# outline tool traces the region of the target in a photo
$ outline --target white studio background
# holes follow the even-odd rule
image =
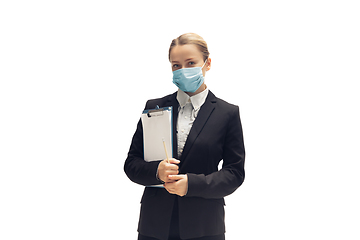
[[[226,240],[289,239],[359,239],[360,210],[359,205],[360,118],[359,114],[360,18],[358,1],[192,1],[73,1],[1,1],[0,6],[0,232],[0,239],[136,239],[136,233],[142,187],[131,182],[124,173],[123,166],[138,119],[147,99],[161,97],[176,91],[167,57],[170,41],[185,32],[196,32],[208,42],[213,67],[206,76],[206,84],[219,97],[240,107],[247,155],[245,182],[236,192],[226,198]]]

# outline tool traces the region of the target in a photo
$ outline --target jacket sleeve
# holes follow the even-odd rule
[[[244,166],[245,158],[245,151],[243,139],[243,135],[239,112],[239,108],[237,106],[232,114],[228,123],[223,149],[223,166],[221,170],[208,175],[188,173],[188,191],[185,197],[221,198],[222,198],[232,193],[243,183],[245,176]]]
[[[158,166],[161,161],[146,162],[143,157],[143,131],[141,119],[140,119],[137,125],[136,131],[132,139],[132,142],[128,154],[127,158],[124,165],[124,170],[129,179],[134,182],[145,186],[161,184],[161,182],[156,178]]]

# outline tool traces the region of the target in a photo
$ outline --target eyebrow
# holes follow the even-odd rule
[[[185,62],[192,60],[194,60],[194,57],[193,57],[186,59]],[[171,63],[181,63],[178,61],[171,61]]]

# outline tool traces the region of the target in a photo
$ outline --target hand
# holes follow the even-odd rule
[[[165,188],[169,193],[178,195],[182,197],[183,196],[187,194],[188,188],[188,179],[187,174],[183,175],[169,175],[168,178],[176,182],[166,182],[164,185]]]
[[[175,181],[171,179],[167,176],[172,175],[176,175],[180,172],[178,171],[179,167],[175,164],[179,164],[180,162],[180,161],[173,158],[170,158],[168,164],[167,160],[165,160],[161,161],[158,167],[158,178],[162,181],[166,183],[167,182],[173,182]]]

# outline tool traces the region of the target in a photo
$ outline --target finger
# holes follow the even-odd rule
[[[172,179],[171,179],[167,177],[164,179],[165,184],[166,183],[173,183],[177,181]]]
[[[176,169],[177,170],[179,168],[178,165],[172,164],[168,164],[168,162],[165,166],[166,168],[171,169]]]
[[[167,191],[172,194],[176,193],[174,191],[173,183],[165,183],[164,186]]]
[[[166,170],[165,173],[167,176],[172,175],[176,175],[180,172],[178,170],[174,169],[175,170],[172,169],[170,170]]]
[[[176,181],[168,179],[166,179],[165,183],[175,183]]]
[[[164,183],[164,186],[169,189],[174,190],[175,188],[175,186],[176,182],[174,181],[170,182],[168,182]]]
[[[171,170],[176,171],[180,168],[176,165],[174,164],[167,164],[165,167],[167,171]]]
[[[170,164],[178,164],[181,162],[179,160],[172,158],[170,158],[169,161]]]

